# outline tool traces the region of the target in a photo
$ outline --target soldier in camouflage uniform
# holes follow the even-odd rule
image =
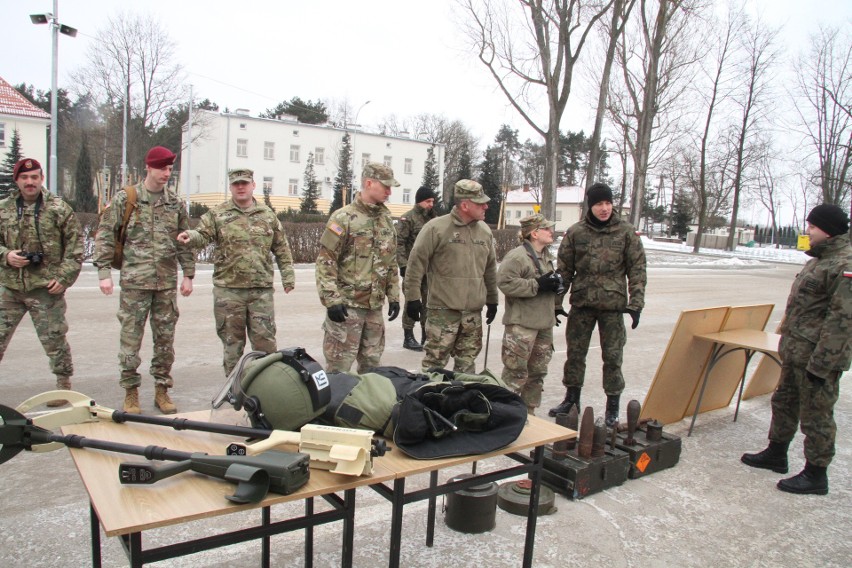
[[[622,313],[631,315],[633,330],[638,326],[640,314],[644,306],[644,295],[647,278],[644,248],[633,227],[612,213],[612,189],[602,183],[595,183],[587,191],[588,211],[584,218],[566,231],[558,252],[558,270],[567,288],[570,284],[570,310],[566,324],[567,357],[563,371],[563,383],[566,387],[566,396],[562,403],[548,412],[550,416],[566,412],[575,404],[579,407],[580,391],[583,386],[588,348],[595,325],[599,327],[603,364],[603,386],[607,397],[605,418],[608,426],[613,426],[618,420],[620,394],[624,388],[624,380],[621,369],[626,333]]]
[[[534,414],[535,408],[540,406],[543,383],[553,351],[553,327],[556,323],[555,312],[557,292],[564,291],[559,278],[555,271],[555,260],[548,247],[554,242],[554,222],[548,221],[541,213],[520,219],[522,245],[508,252],[500,264],[497,274],[497,283],[506,300],[503,318],[504,332],[502,345],[503,381],[524,400],[529,414]]]
[[[327,309],[327,315],[323,325],[324,333],[323,347],[327,372],[348,372],[354,360],[358,361],[357,373],[363,373],[379,364],[385,343],[385,330],[382,307],[387,297],[389,322],[399,315],[399,280],[396,256],[396,236],[391,215],[384,203],[390,196],[391,188],[399,186],[390,167],[376,163],[366,163],[361,176],[362,188],[352,203],[334,212],[330,217],[320,241],[320,250],[316,262],[316,283],[321,302]]]
[[[178,235],[178,241],[197,249],[215,242],[213,285],[215,325],[224,349],[223,365],[226,377],[230,374],[244,351],[247,334],[253,350],[269,353],[277,351],[273,290],[274,275],[272,261],[273,255],[280,270],[284,292],[288,294],[295,288],[295,278],[291,250],[280,223],[273,210],[252,198],[256,186],[251,169],[236,169],[229,172],[231,199],[215,207],[203,215],[196,229],[183,232]]]
[[[420,288],[422,277],[427,276],[429,290],[425,353],[421,365],[424,372],[435,367],[444,368],[450,357],[454,357],[454,371],[466,373],[475,373],[475,360],[482,347],[482,307],[486,306],[486,323],[490,324],[496,316],[499,292],[496,283],[496,256],[493,236],[484,219],[490,198],[486,196],[480,184],[471,180],[461,180],[455,184],[455,204],[450,214],[439,217],[427,223],[420,232],[410,254],[403,286],[407,301],[406,312],[416,322],[424,316]]]
[[[73,370],[70,348],[66,339],[67,332],[65,290],[75,282],[81,270],[83,254],[82,233],[78,222],[70,206],[43,187],[44,177],[40,163],[33,159],[21,159],[13,167],[13,179],[18,187],[5,199],[0,202],[0,361],[15,330],[25,313],[29,312],[39,339],[50,361],[51,371],[56,375],[56,388],[66,390],[70,389]],[[58,400],[47,403],[52,407],[63,405],[65,401]]]
[[[196,261],[191,249],[177,242],[176,235],[190,227],[185,205],[166,186],[171,174],[176,155],[164,147],[153,147],[146,156],[146,178],[136,186],[136,205],[128,221],[120,279],[120,306],[117,314],[121,327],[119,356],[120,385],[125,391],[124,411],[140,414],[138,393],[141,377],[137,370],[141,362],[139,355],[145,324],[149,316],[153,342],[153,353],[150,370],[155,382],[155,406],[166,414],[176,413],[176,407],[166,391],[174,385],[170,373],[174,358],[173,341],[179,313],[177,303],[177,264],[181,266],[183,277],[180,287],[181,295],[190,296]],[[128,194],[123,190],[118,192],[103,213],[97,233],[93,261],[98,270],[99,288],[106,295],[111,295],[114,290],[110,267],[114,254],[116,236],[121,226]]]
[[[852,355],[852,251],[849,236],[849,220],[845,212],[835,205],[823,204],[814,208],[807,218],[811,249],[805,253],[813,258],[806,264],[793,283],[780,330],[781,338],[779,349],[782,364],[780,380],[772,397],[772,418],[769,431],[769,445],[763,452],[742,455],[741,461],[750,466],[787,474],[788,468],[787,452],[798,426],[805,436],[804,451],[806,462],[804,469],[795,476],[778,481],[777,488],[790,493],[824,495],[828,493],[827,468],[835,453],[836,424],[833,415],[833,408],[838,399],[840,377],[850,366]]]
[[[400,276],[404,279],[406,270],[408,257],[418,234],[426,223],[437,216],[434,207],[436,194],[430,187],[422,186],[417,191],[415,197],[416,206],[399,218],[397,225],[397,259],[400,270]],[[421,321],[422,336],[420,344],[415,340],[413,330],[415,322],[409,317],[407,313],[403,313],[402,319],[404,334],[403,348],[415,351],[422,351],[425,343],[425,321]],[[428,291],[427,281],[424,276],[421,285],[421,298],[423,302],[427,303]]]

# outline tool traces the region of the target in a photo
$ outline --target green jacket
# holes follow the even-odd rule
[[[176,241],[177,234],[189,228],[188,214],[184,205],[167,187],[160,196],[153,198],[141,181],[137,186],[137,204],[129,219],[123,256],[123,265],[119,275],[121,288],[152,290],[174,289],[177,285],[177,265],[180,264],[184,277],[195,277],[195,257],[190,247],[182,245]],[[98,279],[110,278],[110,266],[113,256],[116,236],[124,214],[127,195],[123,189],[117,193],[108,207],[103,211],[96,236],[93,262],[98,270]]]
[[[465,224],[454,207],[450,214],[438,217],[425,225],[418,236],[409,257],[404,284],[404,293],[408,302],[421,299],[420,287],[423,276],[427,276],[428,288],[427,308],[448,309],[459,311],[480,311],[485,304],[497,304],[499,296],[496,280],[496,256],[493,235],[487,224],[477,221]]]
[[[780,331],[782,338],[779,350],[783,360],[798,366],[804,366],[817,377],[828,378],[849,369],[852,358],[852,250],[848,234],[831,237],[805,253],[813,257],[797,276],[792,286]]]
[[[397,259],[399,267],[406,267],[409,255],[416,239],[418,235],[427,222],[437,217],[437,214],[434,209],[425,209],[416,204],[412,209],[399,218],[396,228],[397,234]]]
[[[497,272],[497,285],[505,296],[504,313],[502,321],[504,325],[516,325],[538,330],[552,328],[555,324],[555,310],[556,294],[552,292],[538,293],[537,277],[554,270],[554,258],[546,246],[539,255],[539,262],[543,271],[537,269],[530,252],[523,244],[508,252],[501,262]]]
[[[628,309],[641,311],[644,306],[644,296],[647,279],[645,253],[640,239],[631,225],[614,215],[606,225],[599,227],[592,224],[586,218],[571,226],[564,235],[557,255],[558,271],[562,276],[566,289],[570,284],[570,306],[617,311]]]
[[[17,188],[7,198],[0,201],[0,286],[13,290],[26,292],[45,287],[54,279],[66,288],[74,284],[81,270],[83,257],[83,245],[82,232],[73,210],[63,199],[53,195],[42,186],[39,213],[38,232],[36,230],[34,205],[22,208],[20,220],[18,216],[17,202],[20,192]],[[19,269],[8,265],[6,257],[11,250],[21,250],[45,253],[41,265],[32,265]]]
[[[370,205],[363,202],[359,193],[353,203],[334,212],[331,216],[320,240],[320,249],[316,262],[316,282],[320,300],[325,307],[341,304],[354,307],[374,310],[382,307],[386,297],[389,302],[399,302],[399,279],[396,255],[396,235],[391,215],[385,204]]]
[[[273,211],[265,205],[255,203],[244,211],[231,199],[214,207],[203,215],[196,229],[188,231],[191,247],[202,248],[211,242],[215,244],[213,282],[215,286],[231,288],[269,288],[273,286],[274,274],[272,260],[274,256],[280,272],[284,289],[295,287],[292,253],[280,223]]]

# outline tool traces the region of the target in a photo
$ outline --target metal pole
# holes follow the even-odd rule
[[[57,94],[58,72],[58,37],[59,33],[58,12],[58,0],[53,0],[53,17],[50,22],[52,39],[52,63],[51,86],[51,120],[49,168],[49,191],[54,194],[58,194],[57,177],[57,169],[58,165],[57,152],[58,122],[58,107]]]
[[[128,57],[125,80],[126,78],[126,87],[123,106],[123,124],[122,147],[122,161],[121,168],[122,178],[121,182],[123,186],[128,185],[127,176],[127,128],[129,108],[128,101],[129,97],[130,83],[129,72],[130,74],[130,60]]]
[[[190,83],[190,90],[187,135],[188,139],[186,153],[186,171],[181,173],[181,177],[185,186],[186,196],[186,204],[187,212],[189,212],[190,206],[191,167],[192,130],[193,120],[193,115],[192,111],[193,107],[193,85]]]

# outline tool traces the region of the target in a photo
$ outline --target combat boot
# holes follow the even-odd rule
[[[404,339],[403,348],[414,351],[422,351],[423,347],[417,341],[414,336],[412,329],[404,329]]]
[[[71,390],[71,382],[70,377],[62,376],[57,376],[56,383],[56,390]],[[54,399],[46,403],[46,407],[55,408],[64,406],[69,403],[63,399]]]
[[[785,492],[797,494],[824,495],[828,494],[828,489],[827,468],[813,465],[807,461],[804,468],[799,474],[792,477],[780,480],[777,484],[778,489]]]
[[[620,395],[607,395],[605,414],[605,423],[608,428],[613,428],[618,423]]]
[[[125,400],[124,399],[123,410],[129,414],[141,414],[141,409],[139,404],[138,387],[131,387],[126,389]]]
[[[421,324],[421,340],[420,342],[421,346],[425,346],[426,340],[427,338],[426,333],[426,329],[425,324]]]
[[[768,447],[759,453],[746,453],[741,456],[741,462],[751,467],[771,470],[778,473],[788,473],[788,463],[787,454],[789,442],[785,443],[770,441]]]
[[[554,417],[558,414],[566,414],[569,412],[572,405],[576,405],[579,413],[580,409],[580,397],[581,387],[568,387],[566,391],[566,396],[562,403],[548,411],[549,417]]]
[[[168,394],[168,387],[161,384],[156,384],[155,401],[155,406],[164,414],[173,414],[177,412],[177,409]]]

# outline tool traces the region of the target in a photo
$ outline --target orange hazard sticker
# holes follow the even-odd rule
[[[646,452],[643,452],[636,462],[636,467],[640,472],[644,473],[646,469],[652,460]]]

